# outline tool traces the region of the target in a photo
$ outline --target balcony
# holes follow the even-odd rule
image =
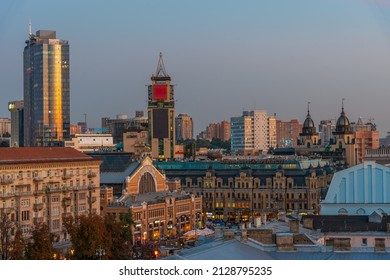
[[[89,179],[90,178],[93,178],[97,176],[97,173],[95,172],[89,171],[87,175]]]
[[[9,214],[10,214],[15,211],[16,211],[16,207],[9,207],[5,208],[0,208],[0,213]]]
[[[33,180],[34,182],[38,182],[43,181],[43,178],[38,176],[34,176]]]
[[[72,178],[72,175],[68,174],[63,174],[62,177],[63,180],[66,180]]]
[[[0,178],[0,184],[2,185],[6,185],[14,183],[14,179],[12,178]]]
[[[43,217],[34,217],[33,219],[33,223],[36,224],[43,223],[44,219]]]
[[[88,187],[88,189],[93,189],[97,188],[95,184],[89,184]]]
[[[97,198],[96,200],[96,197],[90,197],[89,200],[88,200],[90,204],[94,204],[92,203],[96,202]]]
[[[34,205],[33,203],[33,208],[34,212],[37,212],[43,209],[43,203],[35,203]]]

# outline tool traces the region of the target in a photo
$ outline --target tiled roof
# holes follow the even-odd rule
[[[11,148],[0,148],[0,164],[26,163],[35,162],[42,162],[65,161],[74,161],[93,160],[93,158],[87,155],[72,148],[68,147],[13,147]]]

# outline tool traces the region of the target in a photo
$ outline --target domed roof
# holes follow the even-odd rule
[[[316,134],[316,130],[314,122],[311,117],[309,107],[310,101],[308,104],[308,109],[306,118],[303,124],[301,136],[307,135],[312,135]]]
[[[341,133],[350,132],[350,124],[349,120],[345,114],[344,109],[343,107],[339,118],[338,119],[336,125],[336,132]]]
[[[309,111],[303,125],[303,128],[311,128],[315,127],[314,122],[311,118]]]

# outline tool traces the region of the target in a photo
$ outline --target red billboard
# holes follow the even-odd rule
[[[153,88],[153,99],[157,100],[161,99],[165,100],[168,99],[168,90],[167,85],[154,85]]]

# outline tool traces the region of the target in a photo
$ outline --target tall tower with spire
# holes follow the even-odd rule
[[[175,151],[175,114],[174,91],[174,87],[170,84],[171,80],[170,76],[166,72],[163,60],[162,53],[160,53],[158,64],[155,74],[151,76],[151,85],[148,86],[148,138],[153,158],[164,159],[173,159]]]

